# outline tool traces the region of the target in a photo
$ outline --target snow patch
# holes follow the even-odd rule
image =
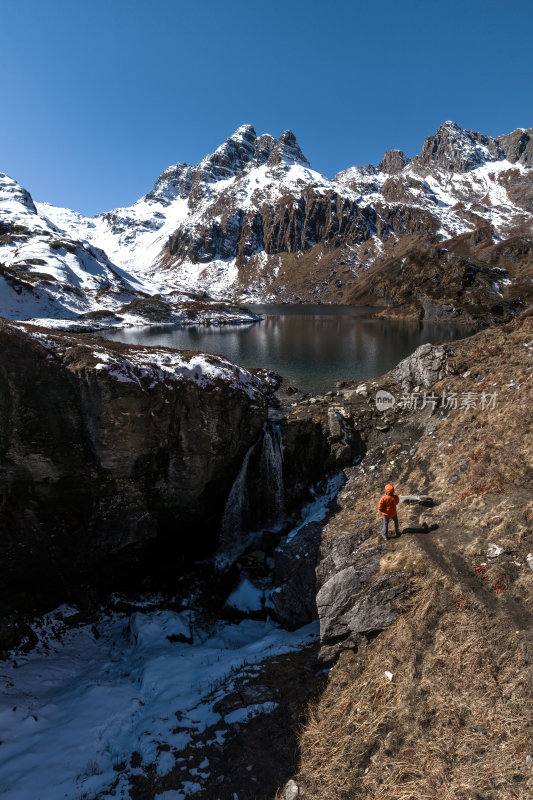
[[[35,629],[40,642],[30,653],[13,653],[9,660],[0,663],[0,723],[2,727],[2,744],[0,748],[0,793],[5,800],[35,800],[37,788],[39,800],[92,796],[108,789],[117,780],[114,797],[128,799],[128,774],[132,768],[117,772],[114,767],[129,759],[134,750],[140,755],[141,769],[155,763],[158,774],[166,774],[182,751],[201,732],[216,724],[215,739],[223,741],[225,725],[273,710],[274,704],[260,704],[240,709],[224,721],[212,708],[220,695],[212,690],[246,665],[247,669],[267,658],[296,650],[318,640],[317,622],[291,633],[270,622],[246,620],[238,624],[219,623],[208,630],[196,626],[193,612],[144,609],[130,615],[115,613],[104,615],[95,623],[72,627],[64,623],[65,607],[45,616]],[[194,644],[181,643],[172,634],[192,634]],[[186,781],[177,792],[186,795],[193,789]],[[203,761],[196,776],[200,781],[208,764]]]

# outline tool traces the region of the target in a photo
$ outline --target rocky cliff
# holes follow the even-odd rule
[[[0,325],[0,546],[2,554],[4,594],[12,594],[16,588],[38,594],[40,586],[66,593],[82,578],[112,562],[112,557],[156,537],[164,537],[174,552],[209,552],[215,544],[226,499],[246,451],[256,439],[266,419],[268,387],[250,373],[219,357],[160,349],[146,349],[88,340],[3,320]]]

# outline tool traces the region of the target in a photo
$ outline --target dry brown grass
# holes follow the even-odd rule
[[[401,537],[382,560],[380,573],[411,572],[411,601],[401,616],[383,633],[354,652],[344,652],[330,674],[324,694],[310,708],[300,735],[300,771],[295,777],[303,797],[312,800],[529,800],[533,795],[533,767],[526,757],[533,754],[533,700],[532,651],[533,575],[524,558],[533,548],[533,427],[530,422],[533,403],[533,361],[525,344],[533,338],[532,317],[507,330],[485,331],[476,342],[456,345],[458,361],[482,373],[474,387],[459,375],[445,379],[436,391],[499,391],[495,410],[458,410],[439,422],[434,436],[422,436],[413,459],[394,474],[386,468],[354,483],[353,516],[362,519],[374,502],[376,492],[384,479],[391,480],[406,494],[425,488],[439,502],[434,509],[400,508],[401,527],[423,520],[440,525],[434,535]],[[350,512],[345,508],[329,524],[327,534],[338,535],[350,522]],[[506,555],[493,561],[485,557],[490,541],[504,546]],[[389,682],[385,670],[394,674]]]
[[[336,800],[366,798],[381,800],[495,800],[528,798],[533,787],[531,772],[524,759],[533,748],[530,729],[533,690],[525,652],[519,637],[480,607],[473,593],[460,590],[435,573],[427,572],[409,610],[386,632],[355,654],[345,654],[331,672],[328,686],[320,701],[311,708],[300,739],[302,767],[299,777],[304,797]],[[393,673],[392,682],[385,676],[385,669]]]

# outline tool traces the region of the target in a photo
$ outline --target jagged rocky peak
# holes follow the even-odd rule
[[[215,152],[205,157],[197,168],[203,173],[204,180],[212,181],[226,179],[239,174],[254,158],[257,135],[252,125],[243,125],[238,128]]]
[[[291,165],[294,164],[300,164],[307,167],[311,167],[308,161],[305,157],[298,143],[294,134],[291,130],[284,131],[275,144],[268,160],[268,163],[273,166],[281,164]]]
[[[393,149],[386,151],[382,160],[378,165],[377,169],[388,174],[397,174],[409,163],[409,159],[405,155],[402,150]]]
[[[447,172],[454,172],[465,173],[485,163],[501,159],[503,155],[500,147],[491,137],[477,132],[464,130],[453,121],[446,121],[440,126],[435,134],[426,138],[420,154],[412,159],[412,164],[423,168],[436,169]]]
[[[277,140],[270,134],[257,135],[253,125],[241,125],[214,153],[208,155],[196,166],[189,166],[185,163],[178,163],[167,168],[158,178],[153,189],[146,197],[168,205],[177,197],[188,198],[195,203],[206,195],[206,184],[235,177],[245,170],[266,164],[270,166],[300,164],[308,167],[309,163],[303,154],[292,131],[286,130]]]

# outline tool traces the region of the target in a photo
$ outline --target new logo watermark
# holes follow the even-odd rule
[[[383,390],[378,390],[375,400],[376,408],[380,411],[385,411],[391,408],[396,404],[396,400],[392,394],[387,391]]]

